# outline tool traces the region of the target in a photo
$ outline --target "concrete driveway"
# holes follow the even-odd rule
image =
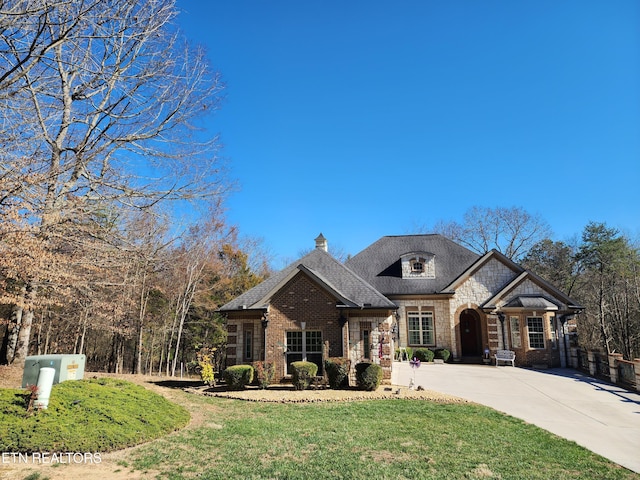
[[[453,395],[485,405],[538,426],[560,436],[570,440],[629,469],[640,473],[640,395],[598,380],[572,369],[531,370],[523,368],[449,364],[423,364],[414,372],[408,362],[393,362],[392,384],[408,387],[415,374],[415,385],[423,388]]]

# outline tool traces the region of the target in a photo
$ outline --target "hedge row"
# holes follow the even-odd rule
[[[229,390],[243,390],[255,380],[257,384],[260,388],[265,388],[275,380],[275,372],[273,363],[267,362],[255,362],[251,365],[236,365],[228,367],[222,374]],[[335,357],[325,360],[324,364],[331,389],[345,389],[349,387],[349,374],[351,362],[346,358]],[[376,390],[381,383],[383,375],[382,366],[368,362],[363,362],[355,365],[356,385],[358,389],[370,391]],[[318,366],[311,362],[300,361],[291,363],[292,379],[293,386],[297,390],[306,390],[317,375]]]
[[[431,362],[435,359],[441,359],[445,362],[447,362],[451,354],[449,350],[444,348],[431,349],[425,348],[417,348],[413,349],[410,347],[406,347],[406,353],[409,360],[415,358],[423,362]],[[398,348],[396,351],[396,357],[400,357],[400,351]]]

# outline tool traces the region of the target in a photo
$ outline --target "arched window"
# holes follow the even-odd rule
[[[420,274],[424,272],[424,259],[418,258],[411,260],[411,264],[412,272],[415,273]]]

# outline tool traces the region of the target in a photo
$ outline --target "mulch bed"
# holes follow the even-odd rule
[[[385,399],[409,399],[426,400],[444,403],[469,403],[467,400],[433,391],[427,390],[412,390],[406,387],[384,385],[373,391],[364,391],[353,389],[335,390],[324,388],[301,390],[296,390],[291,386],[274,385],[264,389],[250,386],[240,391],[230,391],[222,387],[193,387],[183,388],[185,392],[201,395],[257,402],[290,403],[342,402]]]

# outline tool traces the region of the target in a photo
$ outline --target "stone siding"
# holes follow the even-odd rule
[[[392,317],[386,312],[371,312],[363,311],[361,312],[351,312],[349,319],[348,335],[349,341],[349,350],[348,354],[351,362],[351,366],[350,379],[351,385],[355,385],[355,365],[360,362],[367,361],[378,364],[383,368],[383,383],[390,383],[393,357],[395,347],[394,346],[390,330],[391,330]],[[362,332],[361,327],[366,326],[370,326],[370,346],[364,345],[362,338]],[[369,358],[366,358],[365,352],[368,348],[370,353]]]
[[[407,308],[428,309],[432,311],[434,315],[435,345],[434,347],[451,349],[452,343],[452,333],[450,320],[449,299],[427,299],[412,299],[390,298],[399,307],[397,312],[399,316],[398,327],[398,346],[404,347],[408,346],[408,333]]]

